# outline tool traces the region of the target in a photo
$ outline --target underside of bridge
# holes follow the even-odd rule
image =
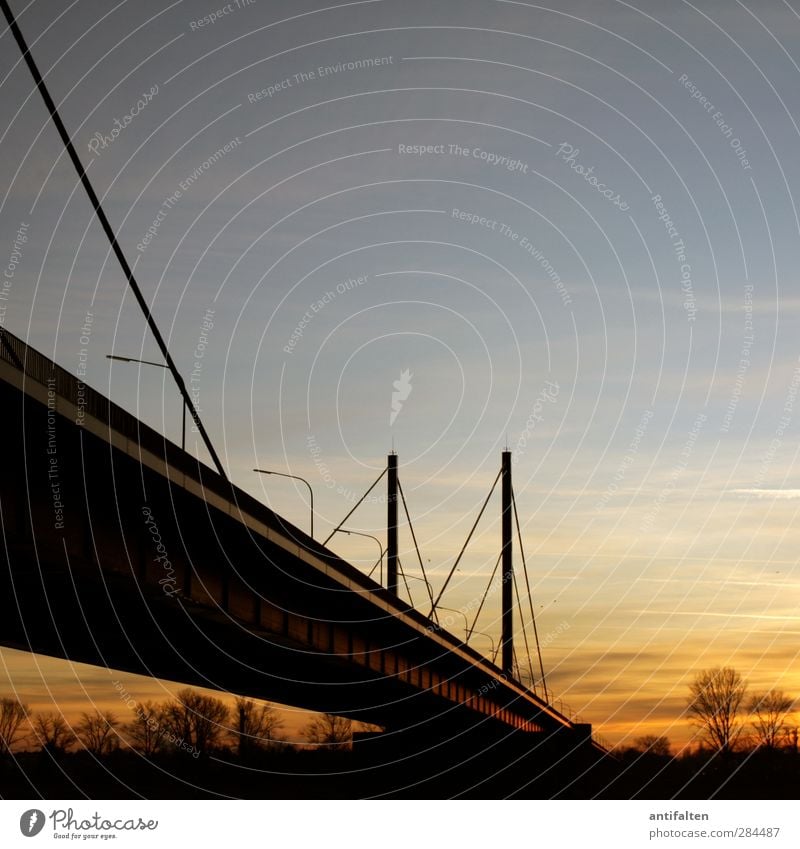
[[[0,362],[0,400],[5,416],[3,473],[0,488],[4,560],[0,598],[0,643],[15,648],[355,718],[381,726],[385,733],[358,740],[354,755],[383,763],[411,763],[461,764],[474,757],[515,762],[537,752],[540,766],[578,751],[598,757],[587,726],[574,725],[454,637],[436,629],[425,617],[150,429],[12,337],[5,337]]]

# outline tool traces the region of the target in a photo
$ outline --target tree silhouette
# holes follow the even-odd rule
[[[164,748],[164,735],[167,729],[165,714],[167,705],[147,701],[133,708],[134,719],[124,726],[124,730],[130,741],[132,747],[147,757],[151,757]]]
[[[633,747],[636,751],[647,754],[663,757],[672,757],[671,744],[666,736],[647,735],[635,739]]]
[[[739,672],[729,666],[700,671],[690,685],[690,695],[687,701],[687,710],[693,723],[704,731],[709,743],[721,752],[726,753],[732,749],[742,731],[742,724],[739,718],[739,711],[746,692],[746,684]]]
[[[228,708],[220,699],[198,693],[188,687],[176,694],[176,700],[167,705],[164,712],[165,724],[168,732],[167,739],[179,748],[192,748],[201,753],[206,753],[218,746],[228,717]]]
[[[767,692],[755,694],[751,697],[748,703],[748,710],[752,717],[751,722],[756,735],[757,745],[772,749],[777,748],[781,740],[785,736],[789,729],[786,719],[795,701],[781,690],[772,690]]]
[[[81,721],[76,727],[77,737],[86,750],[98,758],[109,754],[119,747],[119,736],[117,730],[120,724],[115,715],[109,711],[101,712],[96,710],[93,714],[81,713]]]
[[[13,698],[1,698],[0,703],[0,755],[6,755],[10,753],[15,745],[23,738],[23,726],[31,714],[28,706]]]
[[[39,745],[42,751],[48,751],[53,754],[59,754],[65,752],[72,744],[74,740],[74,734],[64,717],[60,713],[47,712],[36,715],[32,723],[32,737]]]
[[[304,729],[303,733],[307,741],[318,746],[324,746],[332,749],[348,747],[352,742],[352,724],[351,720],[332,714],[325,713],[318,716],[308,723]]]
[[[237,753],[242,757],[259,749],[269,747],[270,743],[279,739],[278,733],[284,725],[277,710],[273,707],[267,704],[258,705],[250,699],[237,697],[232,712],[233,727],[230,733],[236,744]]]

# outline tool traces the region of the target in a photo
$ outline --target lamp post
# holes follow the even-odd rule
[[[107,359],[123,362],[149,365],[169,370],[169,366],[167,364],[150,361],[125,356],[106,354]],[[185,451],[185,437],[186,415],[186,402],[182,395],[182,434],[181,449]]]
[[[349,535],[356,535],[369,538],[375,541],[379,547],[380,579],[381,587],[383,584],[383,559],[384,549],[382,543],[376,536],[362,532],[347,530],[340,528],[337,531]],[[371,575],[372,571],[368,574]]]
[[[466,614],[463,611],[447,607],[438,604],[438,609],[446,610],[450,612],[457,613],[464,618],[465,638],[466,643],[466,636],[469,630],[468,621]]]
[[[268,475],[273,475],[301,481],[307,486],[310,496],[310,535],[313,540],[314,537],[314,506],[313,491],[311,486],[307,480],[299,476],[270,470],[254,468],[252,472]]]
[[[494,663],[496,658],[497,652],[496,644],[494,638],[486,632],[482,632],[477,630],[474,630],[469,633],[471,634],[478,634],[484,636],[490,640],[492,648],[492,662]]]

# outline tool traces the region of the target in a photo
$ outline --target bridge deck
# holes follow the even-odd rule
[[[588,726],[575,725],[489,661],[294,526],[19,339],[3,332],[0,341],[0,397],[6,416],[7,467],[0,489],[6,560],[0,642],[33,651],[350,716],[388,727],[408,727],[441,715],[450,723],[487,724],[536,733],[562,731],[588,738]]]

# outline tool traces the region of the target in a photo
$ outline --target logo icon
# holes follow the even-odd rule
[[[41,810],[35,809],[31,809],[24,812],[20,818],[20,829],[23,835],[30,837],[38,835],[45,825],[45,815]]]
[[[412,388],[411,379],[413,376],[407,368],[401,372],[399,379],[393,382],[394,389],[391,403],[392,411],[390,415],[390,426],[392,426],[403,406],[403,402],[407,400],[411,392]]]

